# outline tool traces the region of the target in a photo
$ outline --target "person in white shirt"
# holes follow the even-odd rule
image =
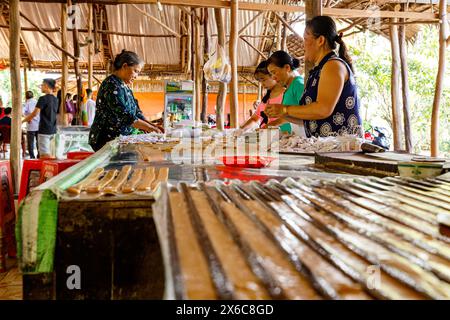
[[[39,122],[40,120],[39,114],[27,123],[27,143],[30,159],[34,159],[36,158],[34,153],[35,145],[37,145],[38,139]],[[32,91],[27,91],[25,94],[26,101],[23,105],[23,116],[27,116],[33,112],[35,108],[37,101],[33,98],[34,96]]]
[[[92,98],[92,90],[88,88],[86,91],[87,97],[86,106],[88,117],[88,126],[91,126],[93,122],[95,117],[96,107],[96,103]]]

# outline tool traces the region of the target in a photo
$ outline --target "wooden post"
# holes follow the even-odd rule
[[[242,93],[243,97],[243,120],[247,119],[246,118],[247,108],[246,91],[246,84],[244,81],[243,85],[243,89]]]
[[[62,58],[62,66],[61,89],[61,104],[59,110],[60,110],[59,114],[58,119],[59,124],[63,126],[69,126],[66,115],[65,98],[67,93],[68,75],[68,55],[63,51],[61,52]],[[63,3],[61,6],[61,47],[67,52],[67,21],[68,17],[67,12],[67,5]]]
[[[88,4],[88,56],[88,88],[92,89],[93,79],[92,77],[93,73],[93,38],[92,34],[93,18],[93,4]]]
[[[193,70],[194,90],[195,120],[200,122],[201,110],[201,104],[202,102],[201,97],[202,75],[202,68],[201,59],[202,51],[201,47],[200,28],[200,20],[193,17],[192,21],[194,34],[193,49],[194,56],[193,57]],[[195,16],[198,17],[196,8],[194,10]]]
[[[181,68],[182,72],[186,72],[185,68],[186,66],[186,59],[185,61],[186,55],[186,47],[187,37],[182,37],[181,40],[181,54],[180,58],[181,64]],[[182,12],[180,9],[180,26],[182,26],[185,28],[186,32],[187,35],[188,31],[188,30],[185,24],[186,22],[186,15],[183,10]]]
[[[230,115],[231,127],[235,128],[239,126],[239,121],[238,88],[238,74],[237,69],[238,65],[237,56],[238,32],[239,28],[238,21],[238,0],[231,0],[231,16],[231,22],[230,39],[229,52],[231,64],[231,68],[232,74],[231,74],[230,97]]]
[[[282,46],[282,24],[280,20],[278,19],[277,18],[276,31],[276,48],[277,50],[281,50]],[[278,0],[278,4],[281,4],[281,0]]]
[[[310,20],[316,16],[322,15],[322,10],[321,1],[313,0],[305,0],[305,17],[306,21]],[[304,72],[305,78],[305,84],[307,80],[309,75],[309,70],[311,70],[314,66],[314,62],[305,61],[305,68]]]
[[[436,78],[436,86],[433,104],[432,114],[431,133],[431,156],[439,156],[439,110],[444,83],[444,79],[446,64],[446,42],[448,38],[447,9],[447,0],[441,0],[439,3],[440,26],[439,41],[439,61],[438,70]]]
[[[29,86],[28,85],[27,67],[27,62],[25,59],[23,62],[23,68],[24,72],[23,70],[24,80],[24,92],[28,91]]]
[[[408,72],[407,55],[406,32],[406,27],[403,25],[399,25],[399,45],[400,53],[401,71],[402,87],[403,109],[404,131],[405,137],[405,148],[408,153],[412,153],[412,143],[411,122],[409,102],[409,87]],[[404,18],[399,21],[403,22]]]
[[[258,90],[257,101],[260,102],[261,102],[262,96],[262,87],[261,83],[258,82]]]
[[[390,25],[390,36],[392,57],[391,80],[391,90],[392,112],[392,124],[393,134],[394,150],[398,151],[402,150],[401,127],[401,115],[400,108],[401,104],[400,99],[400,61],[398,29],[397,25]],[[397,22],[395,17],[393,22]]]
[[[216,105],[216,125],[217,129],[221,131],[224,130],[225,115],[224,114],[226,100],[227,92],[227,87],[225,83],[219,81],[219,86]],[[222,12],[220,8],[215,8],[214,11],[217,28],[218,34],[218,45],[224,47],[226,39],[223,21]]]
[[[192,37],[193,30],[192,23],[192,18],[190,14],[186,16],[188,17],[187,18],[188,33],[187,40],[187,60],[186,58],[187,64],[187,68],[186,72],[189,73],[193,72],[192,71],[192,46],[193,42]]]
[[[203,30],[204,35],[203,39],[204,39],[203,61],[203,65],[209,58],[209,40],[208,17],[208,8],[203,8],[204,13],[203,18]],[[202,82],[202,90],[203,96],[201,112],[201,120],[203,123],[207,123],[207,118],[206,116],[208,104],[208,84],[206,78],[203,73]]]
[[[77,86],[77,116],[75,122],[77,125],[81,124],[81,114],[82,90],[82,81],[81,74],[79,66],[80,48],[79,37],[77,26],[77,21],[75,21],[76,14],[73,21],[74,28],[73,29],[73,34],[74,54],[75,58],[74,63],[74,69],[76,78]],[[68,0],[68,6],[72,6],[72,1]]]
[[[281,50],[288,52],[287,51],[287,27],[285,24],[283,27],[282,37],[281,46]],[[288,14],[286,11],[284,14],[284,20],[287,21],[288,19]]]
[[[21,149],[22,128],[22,109],[21,105],[22,94],[20,74],[20,37],[21,27],[19,9],[19,0],[9,0],[9,17],[10,27],[9,31],[10,61],[10,75],[11,85],[12,107],[12,123],[11,130],[10,159],[11,167],[14,183],[14,189],[17,193],[19,189],[19,180],[21,169],[20,153]]]

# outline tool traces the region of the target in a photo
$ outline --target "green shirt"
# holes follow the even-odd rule
[[[282,103],[284,105],[299,105],[301,97],[302,97],[304,89],[304,80],[302,76],[298,76],[293,79],[293,80],[287,89],[284,93]],[[286,123],[280,126],[280,130],[286,132],[291,133],[292,131],[291,125],[290,123]]]

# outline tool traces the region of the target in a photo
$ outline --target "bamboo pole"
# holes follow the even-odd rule
[[[179,38],[182,36],[177,32],[173,30],[165,24],[145,11],[139,8],[137,5],[133,4],[132,5],[133,7],[147,17],[159,25],[164,29],[166,30],[175,36]]]
[[[309,20],[316,16],[322,15],[322,12],[321,1],[313,0],[305,0],[305,18],[307,22]],[[314,62],[306,61],[305,62],[305,68],[304,72],[305,78],[305,82],[306,84],[306,79],[308,79],[309,74],[309,70],[311,70],[314,66]],[[288,26],[287,24],[286,27]]]
[[[402,87],[403,109],[403,115],[405,135],[405,148],[408,153],[412,153],[412,145],[411,120],[409,102],[409,85],[408,72],[407,53],[406,34],[405,25],[399,27],[399,43],[400,55],[401,71]]]
[[[242,40],[249,46],[259,54],[262,58],[266,60],[268,57],[257,48],[253,45],[247,40],[244,38],[239,38]]]
[[[67,93],[68,75],[68,57],[65,51],[67,51],[67,17],[68,19],[67,10],[67,5],[63,3],[61,6],[61,28],[62,32],[61,37],[61,46],[66,50],[61,52],[62,56],[62,67],[61,90],[61,102],[59,110],[60,110],[58,118],[59,125],[65,126],[69,125],[67,121],[65,103],[65,98]]]
[[[92,85],[93,79],[92,77],[93,73],[93,43],[92,34],[93,14],[93,6],[92,4],[88,4],[88,88],[92,89]]]
[[[45,31],[44,31],[39,27],[30,19],[24,14],[21,11],[20,16],[21,16],[32,25],[36,28],[38,32],[44,36],[48,41],[49,39],[50,44],[59,50],[65,52],[70,57],[75,60],[77,59],[74,55],[70,54],[67,50],[65,50],[57,44],[47,35]]]
[[[20,153],[21,149],[22,128],[22,111],[21,104],[22,92],[20,74],[20,33],[21,27],[19,9],[19,0],[10,0],[9,5],[9,16],[10,28],[9,33],[10,57],[10,76],[11,84],[12,106],[12,121],[11,132],[10,155],[10,161],[15,193],[19,191],[19,180],[21,169]]]
[[[231,69],[232,73],[231,77],[230,94],[230,120],[232,128],[236,128],[239,124],[239,120],[238,89],[238,74],[237,69],[238,65],[237,56],[238,32],[239,25],[238,24],[238,0],[231,0],[231,22],[230,39],[229,52],[231,63]]]
[[[390,25],[390,37],[392,58],[391,77],[391,90],[392,112],[392,122],[394,149],[396,151],[402,150],[401,128],[400,97],[400,60],[398,36],[398,27],[395,25]]]
[[[264,24],[263,31],[263,36],[265,36],[267,35],[269,26],[269,23],[267,17],[272,13],[268,12],[270,13],[264,13],[264,19],[266,23]],[[264,50],[267,39],[268,38],[264,37],[260,42],[260,51],[263,52]],[[256,65],[259,65],[260,61],[261,63],[261,56],[258,56]]]
[[[436,78],[436,86],[433,104],[432,114],[431,133],[431,156],[439,156],[439,110],[444,83],[445,70],[446,66],[446,42],[448,38],[448,34],[447,13],[446,11],[447,7],[447,0],[441,0],[439,4],[440,27],[439,38],[439,61],[438,70]]]
[[[209,39],[208,18],[209,20],[208,13],[208,8],[203,8],[204,13],[203,18],[203,25],[204,41],[204,45],[203,58],[204,64],[209,58]],[[206,78],[203,73],[202,82],[202,92],[203,96],[201,111],[201,120],[203,123],[207,123],[206,112],[207,114],[208,100],[208,84]]]

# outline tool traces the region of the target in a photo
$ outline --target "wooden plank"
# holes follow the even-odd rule
[[[398,151],[402,150],[401,127],[400,98],[401,95],[400,92],[400,55],[399,51],[398,34],[398,27],[395,25],[391,25],[390,30],[391,52],[392,56],[391,79],[391,91],[392,113],[392,124],[393,134],[394,150]]]
[[[10,48],[9,52],[10,66],[11,95],[12,99],[12,121],[11,132],[10,155],[10,160],[14,186],[14,192],[19,192],[19,185],[21,168],[20,153],[21,149],[22,127],[21,118],[22,120],[22,94],[20,68],[20,33],[21,25],[19,11],[19,0],[11,0],[9,4],[9,20],[10,24],[9,37],[9,44]]]
[[[406,12],[381,10],[379,11],[365,10],[349,9],[335,8],[323,8],[322,14],[331,16],[337,18],[404,18],[420,20],[434,20],[439,17],[434,13],[428,12],[412,12],[410,11]]]
[[[400,55],[401,71],[402,89],[403,111],[404,130],[405,138],[405,149],[408,153],[412,153],[412,141],[411,124],[411,120],[409,102],[409,86],[408,71],[407,54],[406,31],[406,27],[403,25],[399,27],[399,43]]]
[[[439,112],[441,100],[442,93],[444,85],[444,81],[446,64],[446,46],[449,35],[448,30],[448,24],[446,20],[447,12],[447,0],[441,0],[439,6],[439,13],[441,22],[440,26],[439,37],[439,59],[438,70],[436,78],[435,92],[434,96],[432,113],[431,134],[431,156],[439,156]]]
[[[237,59],[238,32],[239,25],[238,16],[239,5],[237,0],[231,0],[231,5],[230,14],[231,21],[230,38],[229,53],[231,64],[231,72],[230,97],[230,120],[232,128],[236,128],[239,124],[239,120],[238,87],[238,75],[237,68],[238,64]]]

